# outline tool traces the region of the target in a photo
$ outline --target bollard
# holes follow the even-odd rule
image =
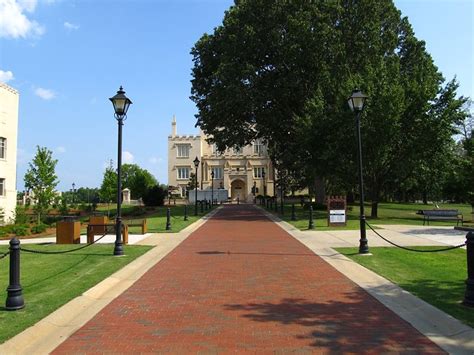
[[[268,210],[269,206],[269,199],[266,199],[265,204],[266,202],[266,207]]]
[[[202,214],[204,210],[203,209],[204,207],[202,199],[200,202],[200,211]]]
[[[238,206],[240,203],[240,199],[241,198],[237,197],[237,202]]]
[[[295,208],[295,204],[293,203],[292,202],[291,218],[292,221],[296,221]]]
[[[466,283],[466,287],[464,299],[462,303],[467,306],[474,307],[474,231],[469,231],[466,236],[467,262],[467,269],[468,277],[465,282]]]
[[[167,208],[167,213],[166,218],[167,216],[166,223],[166,230],[171,230],[171,223],[170,216],[171,218],[170,212],[170,208]]]
[[[24,308],[25,305],[22,293],[22,288],[20,282],[20,241],[16,238],[10,239],[10,276],[9,285],[7,288],[7,296],[5,310],[16,310]]]
[[[308,229],[314,229],[313,214],[313,209],[311,204],[309,207],[309,222]]]
[[[187,221],[188,220],[187,209],[187,205],[184,205],[184,221]]]
[[[281,198],[280,203],[280,212],[283,217],[284,214],[284,203],[283,198]]]
[[[274,211],[277,212],[278,212],[278,200],[279,199],[275,198],[274,205]]]

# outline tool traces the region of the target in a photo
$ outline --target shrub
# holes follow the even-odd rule
[[[0,228],[0,237],[5,237],[9,234],[6,230],[2,228],[1,230]]]
[[[35,226],[31,227],[31,232],[34,234],[38,234],[44,232],[49,227],[45,224],[41,223],[42,224],[33,225]]]
[[[29,234],[29,230],[28,226],[23,224],[18,224],[20,225],[14,225],[12,228],[12,232],[17,236],[24,236]]]
[[[167,191],[160,186],[156,185],[152,187],[147,189],[142,198],[145,205],[146,206],[163,206],[165,197],[167,196]]]
[[[15,209],[15,224],[19,225],[23,224],[23,225],[28,223],[29,222],[29,218],[26,212],[27,210],[27,208],[23,206],[19,206],[18,204]]]

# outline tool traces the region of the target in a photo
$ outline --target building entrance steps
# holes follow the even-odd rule
[[[248,351],[275,351],[380,353],[391,352],[444,353],[441,349],[410,325],[266,217],[262,211],[250,205],[230,205],[223,208],[144,275],[140,279],[58,347],[53,354],[100,352],[165,352],[178,353]]]

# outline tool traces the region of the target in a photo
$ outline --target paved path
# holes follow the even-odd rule
[[[130,288],[112,302],[53,352],[58,354],[81,353],[169,352],[176,353],[204,352],[209,353],[237,351],[270,352],[382,353],[395,352],[442,353],[441,349],[328,264],[251,206],[235,205],[225,207],[150,270]]]

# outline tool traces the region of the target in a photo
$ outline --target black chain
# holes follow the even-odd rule
[[[462,244],[445,248],[441,249],[427,250],[422,250],[414,249],[402,246],[395,243],[385,238],[376,231],[370,224],[366,222],[366,225],[377,235],[385,241],[394,246],[408,251],[419,252],[440,252],[460,248],[466,245],[466,241]]]
[[[10,254],[10,251],[5,252],[4,254],[0,255],[0,260],[6,257],[6,256]]]
[[[32,253],[41,254],[63,254],[72,252],[80,250],[88,247],[96,243],[105,237],[109,232],[109,230],[105,230],[107,231],[100,237],[96,240],[91,243],[85,245],[74,249],[62,251],[46,251],[34,250],[21,247],[20,248],[21,251]]]

